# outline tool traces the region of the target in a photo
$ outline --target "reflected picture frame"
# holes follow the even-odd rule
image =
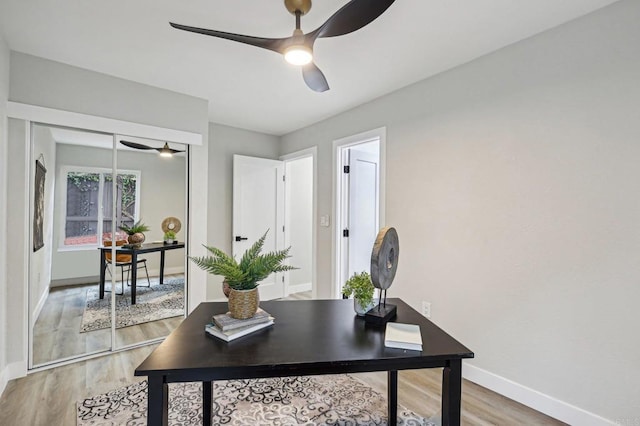
[[[43,163],[38,160],[36,162],[34,184],[34,206],[33,229],[33,251],[36,252],[44,246],[44,237],[43,233],[44,223],[44,200],[46,169]]]

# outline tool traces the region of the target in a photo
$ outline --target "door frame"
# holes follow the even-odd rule
[[[312,259],[312,272],[311,276],[312,282],[312,298],[316,300],[318,291],[317,286],[317,203],[318,186],[317,183],[318,179],[317,172],[317,145],[313,147],[297,151],[280,157],[279,159],[285,163],[285,172],[287,162],[289,162],[305,158],[311,157],[313,162],[312,179]],[[289,273],[285,273],[285,297],[289,295]],[[290,236],[288,226],[285,229],[285,247],[290,246]],[[287,218],[288,202],[286,198],[286,188],[285,190],[285,222]]]
[[[341,247],[342,232],[344,228],[342,215],[345,198],[345,193],[342,183],[342,177],[343,171],[341,166],[343,161],[343,152],[347,149],[362,144],[377,141],[379,142],[379,195],[378,206],[379,226],[384,228],[386,221],[385,214],[386,194],[386,127],[381,127],[332,141],[333,143],[333,156],[332,209],[334,216],[332,238],[332,281],[330,297],[336,299],[342,297],[340,293],[341,284],[341,268],[344,254]]]

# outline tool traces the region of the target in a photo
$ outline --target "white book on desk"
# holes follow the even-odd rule
[[[422,339],[419,325],[399,323],[389,322],[386,324],[385,337],[385,346],[387,347],[404,349],[422,351]]]

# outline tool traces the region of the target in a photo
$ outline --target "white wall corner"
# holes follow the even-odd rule
[[[530,388],[472,365],[463,363],[463,377],[468,380],[556,419],[571,425],[591,426],[616,425],[617,423],[580,408],[572,405]]]
[[[17,362],[9,363],[0,373],[0,397],[1,397],[9,381],[19,378],[27,376],[27,361],[19,361]]]

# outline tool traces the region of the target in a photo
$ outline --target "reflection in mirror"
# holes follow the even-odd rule
[[[99,265],[97,251],[99,236],[110,231],[110,224],[103,214],[105,196],[109,183],[106,177],[111,175],[113,137],[109,135],[33,124],[32,128],[33,158],[38,158],[46,170],[42,191],[36,191],[31,197],[32,212],[41,218],[33,228],[33,242],[41,241],[42,247],[36,250],[39,244],[34,244],[30,260],[29,301],[29,311],[32,336],[32,367],[96,352],[108,350],[111,346],[111,334],[109,329],[87,328],[87,306],[97,294],[97,273]],[[35,179],[38,167],[34,160],[32,174]],[[110,299],[102,309],[110,312]]]
[[[46,170],[41,198],[33,193],[31,203],[34,214],[42,217],[41,226],[35,224],[33,234],[34,244],[42,238],[42,247],[30,253],[29,310],[31,329],[31,366],[36,367],[166,336],[182,321],[185,311],[185,251],[183,244],[186,233],[186,153],[179,152],[170,157],[163,157],[158,149],[133,149],[118,143],[117,152],[118,172],[114,182],[112,170],[114,135],[34,124],[32,128],[33,158],[40,158]],[[126,232],[119,229],[133,227],[139,220],[148,226],[141,254],[120,246],[113,261],[110,250],[112,240],[117,245],[128,244]],[[179,244],[164,245],[163,222],[170,217],[175,230],[178,222],[182,229],[175,233]],[[165,142],[126,138],[156,148],[162,148]],[[115,300],[115,340],[112,346],[111,300]],[[169,148],[186,151],[185,146],[171,143]],[[32,174],[35,180],[36,166],[34,160]],[[135,256],[136,270],[131,270]],[[134,305],[132,295],[137,296]]]
[[[116,348],[134,344],[166,336],[183,320],[185,312],[185,253],[184,244],[186,232],[186,146],[181,144],[122,136],[118,136],[117,156],[118,180],[115,210],[117,226],[127,229],[136,224],[144,224],[148,229],[143,231],[144,241],[139,248],[121,250],[120,259],[116,259],[115,277],[106,279],[115,282],[116,296]],[[125,241],[129,235],[120,230],[116,235],[121,244],[129,245]],[[177,243],[164,243],[165,235],[175,237]],[[108,281],[106,287],[111,288]]]

